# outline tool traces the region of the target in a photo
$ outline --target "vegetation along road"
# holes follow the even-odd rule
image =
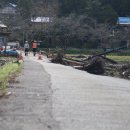
[[[129,130],[130,128],[129,122],[130,118],[130,81],[121,79],[102,76],[92,75],[82,71],[73,69],[74,68],[61,65],[49,63],[45,57],[43,60],[37,60],[37,57],[29,56],[25,58],[24,67],[22,74],[17,79],[18,83],[10,84],[9,92],[10,91],[14,93],[8,98],[2,98],[0,101],[0,129],[3,130],[80,130],[78,129],[85,130]]]

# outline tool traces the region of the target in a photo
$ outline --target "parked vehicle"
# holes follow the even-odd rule
[[[18,56],[19,55],[16,49],[10,49],[8,50],[4,51],[6,50],[1,51],[1,55],[12,56]]]

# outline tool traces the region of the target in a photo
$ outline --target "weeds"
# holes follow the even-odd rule
[[[7,63],[7,64],[1,67],[0,70],[0,94],[5,92],[6,91],[6,87],[9,79],[11,76],[10,75],[21,71],[22,65],[18,63]]]

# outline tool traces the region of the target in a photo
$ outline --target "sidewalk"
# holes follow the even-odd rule
[[[17,79],[20,83],[15,84],[14,83],[13,88],[7,89],[10,91],[14,93],[14,94],[9,97],[10,98],[4,99],[4,98],[0,100],[0,130],[53,130],[59,130],[58,126],[56,122],[53,118],[52,111],[52,93],[51,86],[50,77],[45,71],[43,67],[43,66],[36,62],[32,61],[27,57],[26,57],[24,61],[24,68],[22,73]]]

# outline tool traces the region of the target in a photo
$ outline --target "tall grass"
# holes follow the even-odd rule
[[[11,74],[16,72],[20,70],[21,68],[21,64],[17,63],[9,63],[5,65],[0,68],[0,91],[5,90],[6,86],[8,82],[9,75],[11,75]]]

